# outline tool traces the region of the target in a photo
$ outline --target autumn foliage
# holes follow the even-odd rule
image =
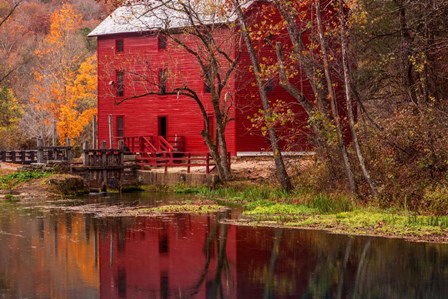
[[[53,13],[50,19],[50,30],[46,38],[34,53],[39,59],[39,63],[34,70],[36,84],[31,101],[35,108],[42,116],[42,128],[49,128],[53,119],[57,121],[57,131],[61,144],[66,138],[77,139],[95,114],[96,72],[96,61],[94,55],[86,58],[86,50],[78,47],[83,42],[79,33],[81,21],[81,15],[69,4],[65,4]]]

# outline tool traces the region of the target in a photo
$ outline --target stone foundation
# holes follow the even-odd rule
[[[164,186],[174,186],[180,184],[182,184],[193,187],[202,187],[200,186],[215,187],[219,183],[219,179],[218,175],[214,174],[194,173],[171,173],[155,172],[140,170],[137,173],[138,180],[141,185]]]

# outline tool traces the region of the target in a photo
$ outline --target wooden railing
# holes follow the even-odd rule
[[[156,156],[151,156],[145,157],[141,156],[137,157],[137,164],[143,169],[147,167],[164,167],[166,173],[169,167],[187,167],[187,173],[191,173],[191,167],[205,167],[205,173],[209,174],[216,168],[216,164],[214,160],[209,153],[199,152],[201,153],[194,153],[190,152],[180,153],[159,152]],[[228,162],[230,166],[230,153],[228,156]]]
[[[172,146],[173,150],[173,152],[184,152],[185,150],[184,136],[180,136],[174,135],[176,136],[168,136],[165,138],[168,143]]]
[[[148,156],[153,156],[154,153],[159,152],[184,152],[184,138],[181,136],[168,136],[165,138],[161,136],[127,136],[125,137],[120,137],[115,139],[123,140],[125,147],[129,152],[142,154],[144,153]]]
[[[0,151],[0,160],[1,162],[5,162],[19,164],[26,164],[37,163],[37,150],[10,150],[8,151]]]
[[[158,147],[159,151],[164,152],[168,152],[172,153],[174,150],[173,146],[162,136],[158,136],[157,141],[158,139]]]
[[[82,158],[83,162],[83,166],[87,167],[91,169],[102,169],[123,168],[124,143],[120,140],[118,149],[106,149],[106,142],[102,140],[100,149],[88,149],[88,143],[86,142],[83,143],[83,154]]]
[[[71,152],[70,139],[66,139],[66,146],[44,146],[43,139],[39,138],[37,142],[37,150],[16,150],[0,151],[0,161],[5,162],[19,164],[46,163],[49,161],[71,161]]]
[[[126,137],[118,138],[119,140],[123,140],[126,149],[131,152],[134,153],[152,153],[157,152],[157,148],[154,144],[154,140],[155,140],[154,136],[130,136]]]

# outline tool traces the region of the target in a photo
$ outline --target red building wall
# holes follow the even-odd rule
[[[204,129],[204,122],[198,106],[193,99],[185,96],[171,95],[149,95],[131,99],[117,105],[120,100],[132,96],[141,95],[158,89],[153,83],[158,83],[159,69],[168,69],[167,84],[168,89],[185,85],[197,92],[201,98],[208,113],[213,117],[213,108],[210,101],[210,95],[205,92],[204,80],[199,65],[193,56],[168,39],[167,49],[158,49],[158,36],[150,34],[124,34],[122,35],[98,36],[98,64],[99,68],[98,105],[98,140],[109,140],[109,134],[108,115],[113,115],[114,123],[114,136],[116,136],[116,117],[123,116],[124,120],[124,136],[158,136],[158,117],[164,116],[167,120],[167,136],[183,136],[185,140],[185,150],[193,152],[202,151],[208,151],[200,132]],[[227,126],[226,134],[229,152],[235,153],[235,122],[230,122]],[[117,71],[124,71],[124,97],[117,96]],[[124,48],[122,53],[116,53],[116,40],[123,40]],[[227,38],[228,32],[225,28],[218,33],[222,40]],[[228,84],[229,92],[233,93],[235,81],[231,80]],[[183,39],[193,47],[196,40]],[[229,52],[233,56],[233,46]],[[233,116],[234,108],[230,112]]]

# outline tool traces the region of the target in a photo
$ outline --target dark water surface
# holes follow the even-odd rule
[[[218,219],[230,216],[225,214],[197,216],[184,214],[159,217],[132,217],[96,218],[88,214],[69,213],[59,210],[25,209],[22,205],[0,204],[0,298],[448,298],[448,245],[415,243],[389,239],[332,235],[320,232],[283,229],[257,228],[219,224]],[[124,204],[155,204],[161,199],[147,196],[121,198]],[[108,201],[116,203],[114,198],[95,198],[90,201]]]

